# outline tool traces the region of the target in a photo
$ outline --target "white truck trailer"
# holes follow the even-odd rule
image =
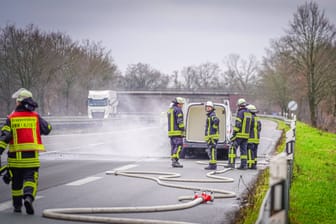
[[[186,135],[184,140],[183,149],[183,155],[186,156],[191,157],[195,155],[206,153],[207,144],[204,139],[206,118],[205,105],[204,103],[189,103],[186,109],[185,123],[186,129]],[[224,103],[214,103],[216,115],[220,121],[219,135],[220,134],[219,140],[217,146],[217,158],[221,160],[227,159],[230,137],[232,133],[232,125],[231,121],[232,117],[229,101],[225,99]]]
[[[117,108],[118,104],[117,93],[116,91],[108,90],[89,90],[88,99],[88,117],[92,119],[92,118],[96,118],[105,119],[111,117],[117,113]]]

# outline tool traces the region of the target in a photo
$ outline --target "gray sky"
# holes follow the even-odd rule
[[[239,54],[242,58],[247,59],[249,55],[254,55],[260,60],[265,54],[265,48],[269,48],[271,39],[277,39],[285,34],[284,29],[288,28],[298,5],[302,5],[306,0],[0,0],[0,28],[8,24],[14,24],[18,27],[24,27],[29,24],[34,24],[45,32],[58,31],[68,34],[75,42],[87,39],[101,42],[102,46],[111,51],[111,55],[120,70],[124,72],[128,64],[132,64],[140,62],[149,64],[156,69],[169,74],[175,70],[181,70],[184,66],[197,65],[207,62],[218,63],[221,67],[225,57],[232,53]],[[336,0],[317,0],[320,10],[324,10],[326,15],[332,23],[336,25]]]

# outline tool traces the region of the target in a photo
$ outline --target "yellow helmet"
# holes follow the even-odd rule
[[[24,88],[20,88],[19,90],[15,92],[12,96],[12,98],[16,98],[16,101],[19,102],[20,102],[27,98],[31,98],[32,97],[32,93],[26,89]]]

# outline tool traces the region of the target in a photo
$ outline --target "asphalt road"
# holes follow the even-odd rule
[[[106,175],[115,170],[175,172],[181,174],[181,178],[206,179],[207,171],[202,168],[206,165],[198,164],[198,161],[208,162],[205,158],[189,159],[181,160],[185,168],[175,169],[170,166],[168,141],[164,131],[159,127],[144,127],[136,124],[128,129],[112,128],[105,127],[104,130],[95,130],[91,133],[81,134],[62,134],[47,136],[43,138],[48,152],[41,154],[41,163],[39,187],[36,201],[34,202],[35,216],[29,216],[25,214],[12,214],[9,186],[0,182],[0,217],[1,223],[23,223],[27,224],[56,223],[79,223],[70,221],[49,219],[42,216],[43,210],[54,208],[74,208],[129,207],[167,205],[186,203],[177,201],[180,196],[194,196],[194,190],[164,187],[151,180],[138,178],[127,177],[119,175]],[[232,183],[181,183],[173,182],[171,183],[200,188],[212,188],[234,192],[236,197],[215,200],[189,209],[167,212],[163,212],[115,214],[96,214],[94,216],[168,220],[196,223],[231,223],[233,214],[238,211],[246,193],[258,175],[258,170],[238,170],[234,169],[218,175],[224,177],[234,178]],[[259,148],[260,164],[267,164],[267,159],[270,155],[281,133],[275,129],[275,123],[268,121],[262,121],[263,125],[261,142]],[[220,170],[225,168],[219,166]],[[6,158],[2,158],[3,163]],[[263,169],[262,165],[258,169]]]

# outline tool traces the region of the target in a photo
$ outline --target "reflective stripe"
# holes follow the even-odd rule
[[[214,148],[213,147],[215,146],[212,146],[211,151],[211,158],[209,162],[211,164],[216,164],[217,162]]]
[[[9,167],[18,168],[27,168],[36,167],[40,167],[39,154],[36,150],[35,155],[35,157],[31,158],[22,158],[22,153],[26,153],[24,152],[17,152],[15,153],[16,157],[14,158],[8,157],[8,165]]]
[[[11,130],[9,126],[8,125],[4,125],[1,130],[1,131],[5,131],[10,132]]]
[[[248,149],[248,157],[247,155],[248,158],[247,163],[249,168],[252,168],[252,166],[254,163],[254,159],[252,159],[252,150],[250,149]]]
[[[37,188],[37,183],[35,177],[36,176],[35,173],[37,172],[34,172],[34,180],[35,182],[30,181],[26,181],[23,186],[23,188],[30,187],[33,189],[32,194],[33,198],[34,197],[36,196]]]
[[[17,190],[13,190],[12,188],[12,196],[23,196],[23,194],[22,189]]]
[[[228,155],[229,159],[229,163],[233,164],[234,162],[235,164],[236,152],[235,147],[233,146],[231,146],[229,150],[229,154]]]
[[[8,144],[3,141],[0,141],[0,148],[6,149],[7,145]]]

